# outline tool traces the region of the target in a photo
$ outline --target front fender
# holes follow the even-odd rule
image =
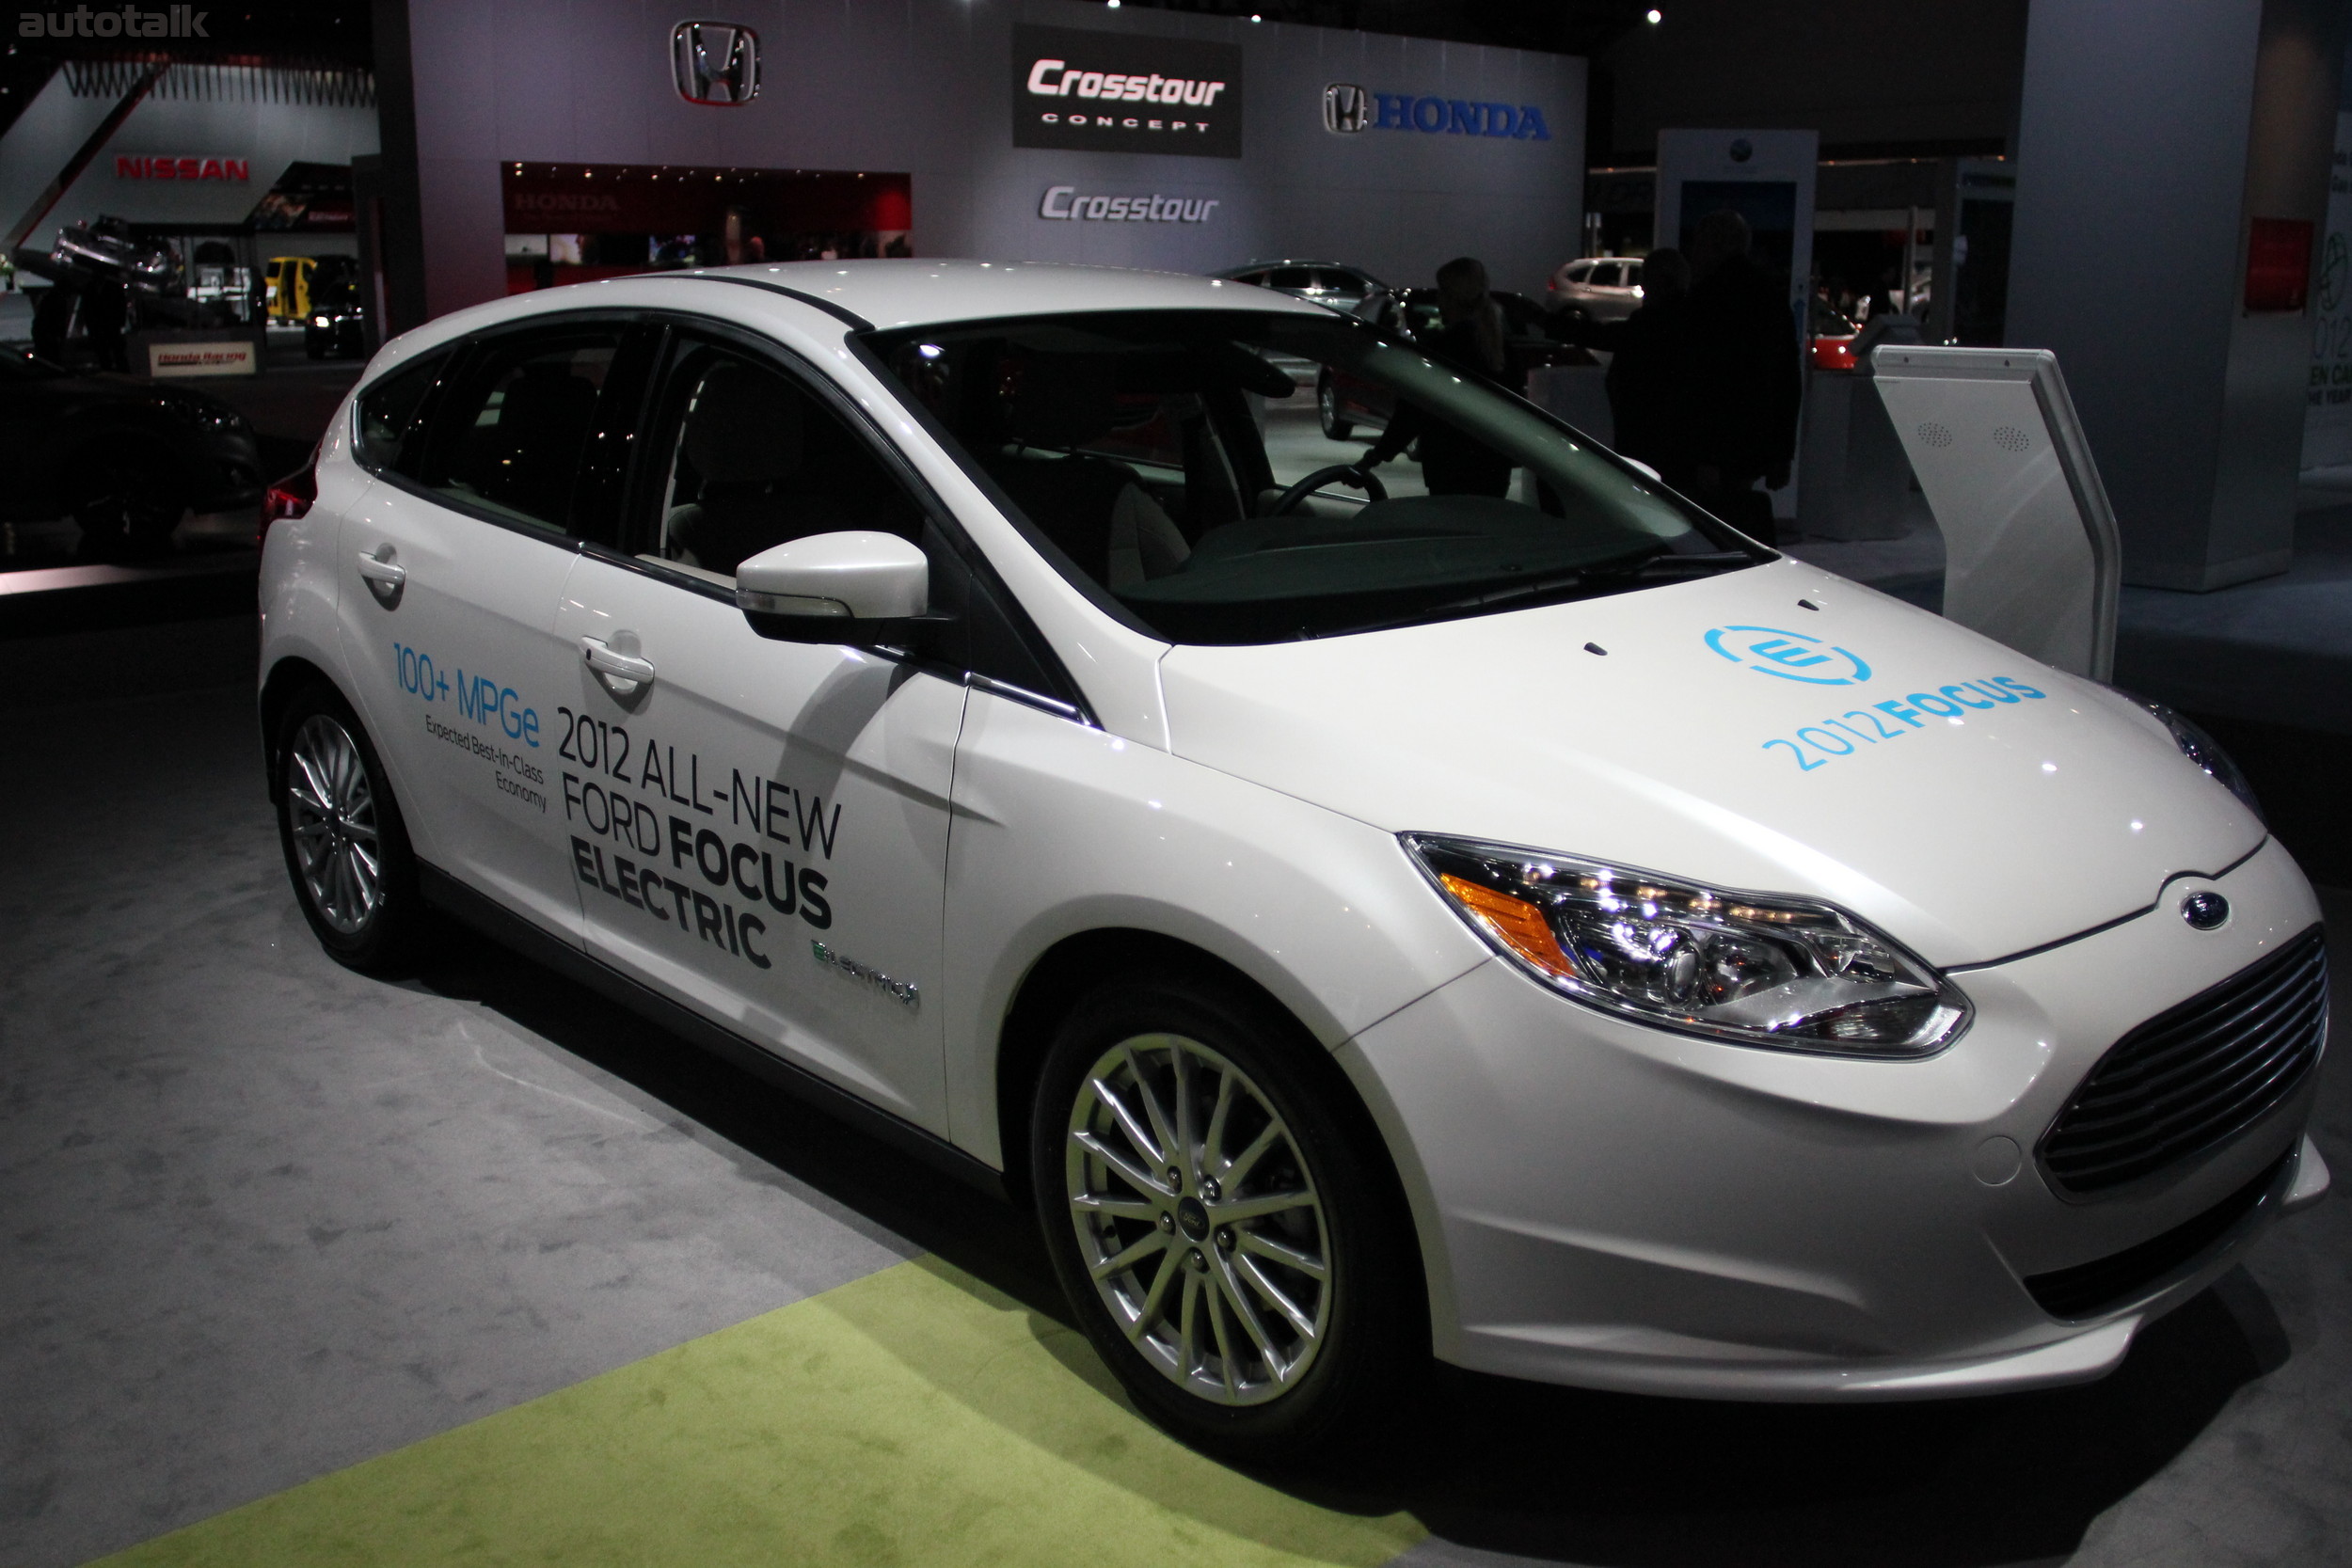
[[[945,1045],[951,1138],[978,1158],[1003,1167],[995,1069],[1006,1020],[1026,974],[1057,943],[1094,930],[1142,932],[1199,948],[1251,978],[1328,1049],[1485,960],[1487,950],[1418,876],[1393,835],[1340,814],[978,689],[972,693],[958,751],[946,906]]]

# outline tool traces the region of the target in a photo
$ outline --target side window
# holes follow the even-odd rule
[[[357,456],[361,466],[373,471],[409,472],[400,462],[426,394],[449,365],[451,356],[446,351],[428,355],[387,376],[358,396],[356,427]]]
[[[1570,283],[1582,284],[1588,281],[1592,269],[1591,262],[1580,262],[1570,266],[1566,271]]]
[[[674,354],[648,456],[657,483],[651,515],[639,518],[631,546],[642,558],[660,562],[711,581],[730,584],[739,562],[773,546],[808,535],[852,530],[880,531],[920,541],[926,521],[923,510],[842,417],[782,372],[733,350],[687,339]]]
[[[1267,286],[1279,291],[1303,290],[1312,286],[1312,275],[1309,269],[1296,267],[1274,269],[1267,277]]]
[[[1619,264],[1615,262],[1602,262],[1592,268],[1589,280],[1592,285],[1597,287],[1618,287]]]
[[[1350,299],[1359,299],[1365,291],[1362,282],[1351,274],[1331,270],[1319,270],[1314,275],[1317,287],[1331,293]]]
[[[426,442],[421,483],[455,499],[513,521],[555,533],[571,531],[573,488],[596,419],[597,401],[625,331],[619,325],[593,324],[494,338],[481,344],[437,404]]]
[[[1643,262],[1635,261],[1626,263],[1625,270],[1626,287],[1639,287],[1643,283]]]

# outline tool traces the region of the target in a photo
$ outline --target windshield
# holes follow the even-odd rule
[[[875,335],[867,341],[910,395],[1025,519],[1050,559],[1155,634],[1177,642],[1255,643],[1334,635],[1617,592],[1769,560],[1766,552],[1483,376],[1475,324],[1429,325],[1417,347],[1345,316],[1186,311],[1087,314],[969,324]]]

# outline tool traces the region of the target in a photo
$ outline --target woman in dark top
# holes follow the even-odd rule
[[[1443,420],[1433,419],[1408,400],[1399,402],[1383,435],[1360,465],[1367,470],[1397,455],[1417,438],[1425,489],[1432,495],[1481,495],[1505,497],[1512,474],[1509,461]],[[1441,328],[1422,341],[1422,349],[1437,361],[1493,380],[1509,381],[1503,318],[1491,297],[1486,271],[1477,259],[1465,257],[1448,262],[1437,272]]]

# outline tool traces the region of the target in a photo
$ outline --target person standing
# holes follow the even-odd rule
[[[110,277],[99,278],[84,288],[82,299],[82,323],[100,370],[126,372],[130,370],[124,335],[129,314],[127,293],[121,282]]]
[[[1737,212],[1719,208],[1699,219],[1690,251],[1693,285],[1689,301],[1691,341],[1688,439],[1680,472],[1668,472],[1668,481],[1720,517],[1769,544],[1776,535],[1769,499],[1755,489],[1759,481],[1774,491],[1788,484],[1794,454],[1802,383],[1794,322],[1784,285],[1753,258],[1750,227]]]
[[[1365,471],[1397,455],[1417,438],[1423,482],[1429,495],[1507,495],[1511,475],[1511,461],[1442,420],[1431,418],[1413,403],[1400,399],[1382,436],[1359,467]],[[1503,316],[1491,296],[1486,270],[1476,258],[1461,257],[1443,264],[1437,272],[1440,329],[1420,344],[1432,359],[1470,373],[1511,384]]]
[[[1689,297],[1692,285],[1691,266],[1681,251],[1669,247],[1650,251],[1644,261],[1643,304],[1622,322],[1556,319],[1547,325],[1547,333],[1557,341],[1611,354],[1605,381],[1613,429],[1613,449],[1669,476],[1686,472],[1691,346]]]

